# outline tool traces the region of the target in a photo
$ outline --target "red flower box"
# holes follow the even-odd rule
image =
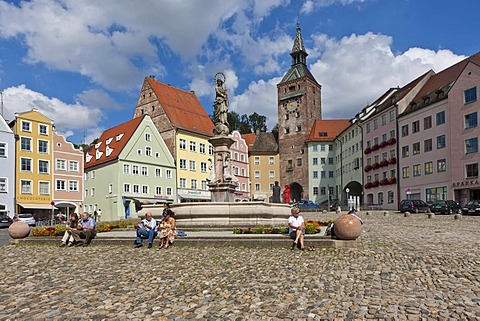
[[[367,147],[364,151],[365,155],[366,154],[372,153],[370,152],[372,151],[370,147]]]
[[[391,138],[386,142],[390,145],[394,145],[396,143],[396,139],[393,137]]]
[[[370,165],[366,165],[364,169],[366,173],[367,172],[368,172],[372,170],[372,166]]]
[[[372,183],[366,183],[365,185],[365,189],[373,188],[372,187]]]
[[[373,163],[372,165],[372,169],[376,169],[380,168],[380,164],[378,163]]]
[[[376,144],[372,146],[371,150],[374,151],[378,150],[379,149],[379,145],[377,144]]]
[[[389,164],[387,160],[382,160],[379,165],[380,165],[380,167],[388,166],[388,164]]]
[[[395,184],[396,183],[396,179],[397,178],[393,177],[388,179],[390,185],[391,184]]]
[[[380,184],[378,180],[376,182],[375,180],[372,184],[373,187],[378,187]]]
[[[383,186],[385,185],[389,185],[389,181],[386,177],[385,179],[383,179],[378,183]]]
[[[389,164],[396,164],[396,159],[394,156],[392,159],[391,157],[388,161]]]
[[[379,146],[381,148],[383,148],[389,145],[386,141],[382,141]]]

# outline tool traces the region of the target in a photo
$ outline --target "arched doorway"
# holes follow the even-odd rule
[[[303,189],[301,185],[295,182],[290,184],[290,198],[292,202],[299,202],[303,197]]]
[[[356,196],[360,197],[360,202],[363,203],[362,195],[363,189],[363,185],[356,181],[352,181],[348,183],[343,190],[343,194],[345,198],[344,201],[345,204],[348,200],[348,197],[352,196]],[[347,194],[346,190],[348,187],[349,191]]]

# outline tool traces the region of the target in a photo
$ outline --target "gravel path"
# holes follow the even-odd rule
[[[425,215],[413,215],[406,217],[400,214],[377,212],[369,215],[361,214],[365,221],[364,230],[354,248],[318,249],[308,252],[269,248],[214,247],[210,248],[174,247],[164,250],[118,246],[93,246],[86,248],[31,245],[3,246],[0,250],[2,277],[0,285],[0,320],[269,320],[480,320],[480,242],[479,235],[480,217],[465,217],[455,221],[452,216],[436,216],[430,219]],[[336,215],[322,213],[322,219]]]

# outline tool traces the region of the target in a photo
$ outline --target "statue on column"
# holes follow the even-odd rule
[[[214,103],[214,111],[215,125],[214,134],[219,135],[228,135],[230,131],[227,114],[228,114],[228,104],[229,106],[228,95],[225,86],[224,87],[226,78],[222,72],[218,72],[215,76],[214,79],[216,83],[216,89],[215,87],[216,97]]]
[[[209,176],[207,179],[207,181],[212,182],[212,183],[216,181],[215,176],[215,171],[214,164],[211,158],[208,159],[209,163],[208,167],[210,175]]]

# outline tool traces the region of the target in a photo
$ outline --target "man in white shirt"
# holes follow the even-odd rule
[[[288,218],[289,232],[290,238],[294,240],[291,248],[293,251],[297,245],[300,244],[300,249],[304,251],[304,242],[305,226],[303,217],[299,215],[300,211],[298,207],[293,207],[291,211],[292,215]]]
[[[137,229],[137,235],[135,243],[135,247],[138,248],[144,245],[142,245],[143,238],[148,238],[148,248],[152,247],[153,240],[157,234],[158,233],[158,229],[156,220],[154,219],[153,218],[151,213],[146,213],[145,218],[138,224]]]

